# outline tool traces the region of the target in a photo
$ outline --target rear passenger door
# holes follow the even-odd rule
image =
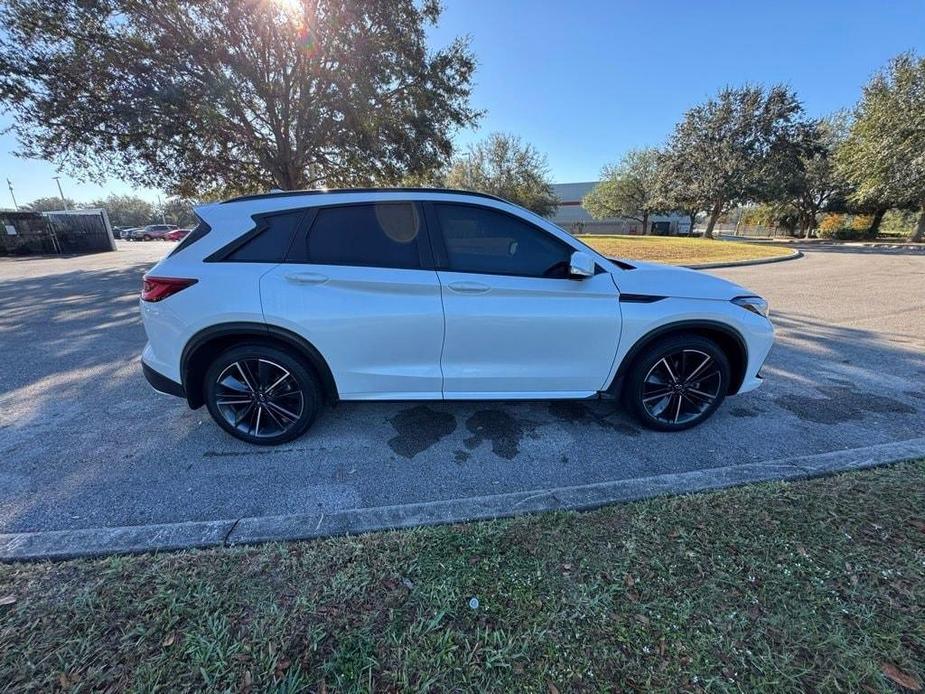
[[[421,209],[416,202],[379,202],[328,206],[307,210],[304,228],[296,234],[284,262],[268,272],[261,280],[261,295],[266,322],[293,330],[310,341],[328,361],[342,399],[440,399],[442,395],[441,353],[443,342],[443,313],[439,281],[434,270]]]

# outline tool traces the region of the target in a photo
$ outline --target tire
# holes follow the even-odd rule
[[[204,382],[204,399],[210,414],[219,426],[236,438],[257,445],[277,445],[297,439],[312,425],[323,400],[320,385],[313,371],[300,359],[269,345],[254,343],[233,347],[220,354],[207,369]]]
[[[731,370],[727,356],[713,340],[694,334],[682,334],[663,338],[647,348],[631,365],[623,395],[628,406],[643,426],[662,431],[678,431],[694,427],[708,419],[723,402],[731,379]]]
[[[142,238],[142,240],[148,242],[152,240],[152,237],[146,234]]]

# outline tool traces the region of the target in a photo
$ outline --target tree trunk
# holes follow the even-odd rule
[[[879,229],[883,218],[888,208],[877,208],[874,214],[870,225],[865,233],[865,237],[869,239],[875,239],[879,232]]]
[[[688,233],[688,236],[693,236],[694,232],[694,229],[697,213],[696,211],[688,214],[690,221],[690,225]]]
[[[911,235],[908,240],[917,243],[925,241],[925,201],[922,201],[920,214],[915,231]]]
[[[705,230],[702,238],[714,239],[713,231],[716,223],[721,213],[722,209],[721,203],[715,203],[710,212],[710,216]]]
[[[649,214],[644,212],[642,219],[642,235],[649,235],[650,233],[648,226],[649,226],[648,222]]]

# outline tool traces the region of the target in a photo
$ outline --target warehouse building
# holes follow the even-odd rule
[[[582,199],[598,184],[597,180],[588,182],[552,184],[553,193],[560,199],[560,205],[549,220],[574,234],[642,234],[642,225],[641,221],[625,218],[612,218],[597,220],[582,206]],[[687,216],[679,213],[672,213],[665,215],[652,215],[649,219],[650,233],[656,235],[690,235],[690,221]]]

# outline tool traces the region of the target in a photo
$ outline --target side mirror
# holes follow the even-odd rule
[[[595,263],[593,258],[585,252],[580,251],[576,251],[571,254],[569,272],[571,277],[578,279],[590,277],[594,275],[595,271]]]

